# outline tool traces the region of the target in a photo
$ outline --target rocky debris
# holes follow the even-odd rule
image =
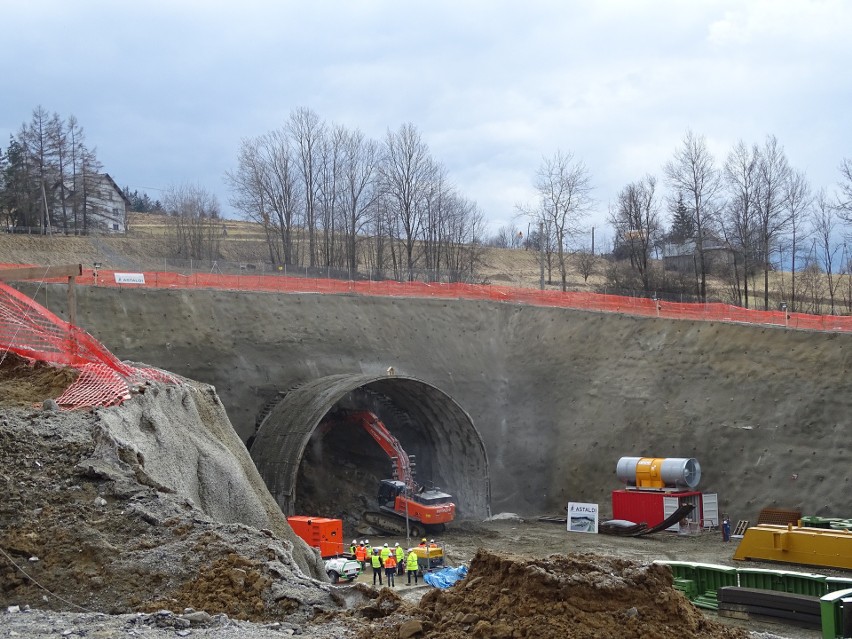
[[[467,578],[450,589],[430,591],[422,598],[418,607],[404,611],[413,619],[363,631],[359,636],[392,639],[412,637],[451,639],[487,638],[504,639],[531,637],[546,639],[617,637],[629,638],[674,637],[681,639],[740,639],[749,636],[746,632],[708,620],[679,593],[673,589],[671,572],[663,566],[639,564],[628,560],[592,555],[553,555],[544,559],[528,559],[480,550],[473,559]]]
[[[120,407],[90,411],[57,412],[14,408],[0,409],[0,520],[0,606],[36,605],[57,610],[86,609],[114,614],[190,608],[245,620],[306,623],[319,611],[338,611],[340,599],[326,582],[318,558],[294,536],[266,490],[258,491],[254,480],[263,485],[246,453],[209,386],[150,387]],[[47,387],[43,370],[39,387]],[[65,375],[52,367],[47,372]]]
[[[24,638],[41,636],[100,639],[117,639],[121,637],[131,637],[135,639],[172,639],[176,636],[198,638],[209,637],[235,639],[279,639],[283,637],[294,636],[304,639],[343,639],[354,636],[354,631],[342,623],[331,621],[321,625],[311,624],[302,625],[281,621],[262,624],[233,619],[224,614],[210,615],[206,613],[189,609],[179,613],[164,609],[150,614],[141,613],[117,615],[108,615],[97,613],[63,613],[39,610],[0,611],[0,625],[2,637],[19,637]]]

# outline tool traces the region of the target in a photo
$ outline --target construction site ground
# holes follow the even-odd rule
[[[447,566],[469,565],[479,548],[496,552],[543,559],[554,554],[562,555],[575,553],[611,556],[646,564],[658,560],[691,561],[721,565],[781,570],[797,570],[837,576],[849,576],[841,570],[800,567],[762,562],[736,562],[732,558],[738,543],[737,538],[725,543],[719,530],[709,530],[685,535],[669,532],[635,538],[583,533],[568,533],[565,524],[513,517],[508,513],[503,513],[488,521],[457,521],[436,539],[444,550]],[[720,618],[716,613],[705,610],[701,613],[725,624],[760,632],[776,633],[785,637],[805,639],[817,639],[821,632],[761,621],[742,622],[734,619]],[[397,576],[395,591],[407,601],[417,602],[432,587],[422,584],[408,586],[406,577]],[[404,538],[376,537],[369,540],[380,545],[388,541],[390,546],[398,542],[404,546],[408,543]],[[372,569],[368,568],[359,577],[358,582],[372,586]],[[420,540],[411,539],[412,546]]]
[[[42,403],[73,377],[67,370],[25,363],[7,353],[0,370],[4,394],[0,401],[0,481],[5,497],[0,507],[0,548],[4,549],[0,574],[0,637],[81,636],[101,638],[187,636],[253,639],[294,634],[325,639],[335,637],[423,638],[488,637],[659,637],[740,639],[747,634],[731,622],[718,623],[672,589],[670,572],[650,563],[658,557],[728,562],[732,548],[714,534],[683,538],[668,533],[640,540],[568,533],[562,525],[510,518],[491,521],[459,521],[439,537],[449,564],[471,566],[465,583],[446,592],[420,586],[376,589],[363,584],[333,586],[309,577],[311,566],[272,516],[254,526],[234,522],[258,516],[253,512],[235,512],[250,502],[254,483],[237,484],[242,471],[251,479],[255,472],[204,468],[225,443],[236,460],[246,451],[230,444],[221,429],[229,426],[213,390],[202,386],[149,387],[121,407],[95,411],[62,412]],[[776,636],[809,638],[819,636],[778,625]],[[377,538],[371,543],[406,543],[403,539]],[[222,476],[228,476],[229,490],[221,492]]]

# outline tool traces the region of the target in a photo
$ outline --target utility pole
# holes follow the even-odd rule
[[[592,226],[591,231],[591,255],[594,256],[595,254],[595,228],[596,227]]]

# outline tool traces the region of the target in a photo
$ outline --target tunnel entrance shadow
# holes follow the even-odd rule
[[[250,454],[271,493],[286,516],[295,514],[299,468],[313,435],[329,414],[341,407],[356,410],[377,410],[377,402],[385,412],[392,411],[400,416],[389,427],[409,453],[417,451],[419,460],[428,466],[419,472],[439,479],[442,487],[454,496],[458,518],[484,518],[490,515],[490,480],[484,443],[471,418],[449,395],[427,382],[406,376],[346,374],[325,377],[305,383],[287,392],[264,416],[250,445]],[[364,434],[365,447],[373,442]]]

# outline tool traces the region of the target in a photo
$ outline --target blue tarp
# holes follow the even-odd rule
[[[434,587],[443,589],[448,588],[466,576],[468,571],[466,566],[463,565],[455,568],[449,567],[437,571],[424,574],[423,578],[426,583]]]

